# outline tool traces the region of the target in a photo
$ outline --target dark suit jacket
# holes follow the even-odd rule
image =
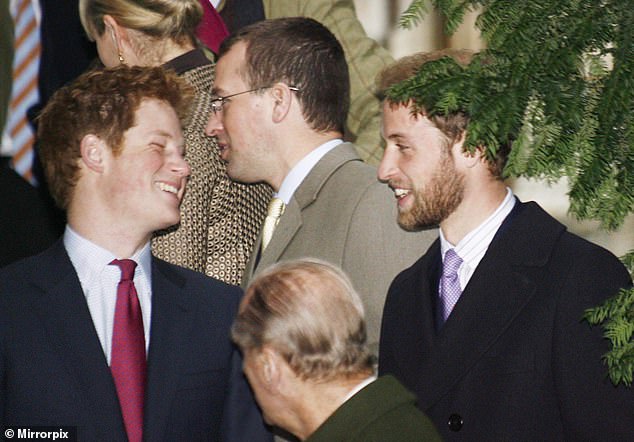
[[[361,390],[341,406],[305,441],[308,442],[439,442],[441,439],[431,420],[415,407],[415,396],[404,388],[398,381],[391,376],[385,376],[378,379]]]
[[[0,267],[20,259],[43,251],[52,245],[63,231],[64,225],[59,218],[58,212],[54,211],[43,199],[40,190],[33,187],[9,166],[9,159],[5,157],[0,157],[0,190],[0,207],[2,207],[2,214],[0,218]]]
[[[19,425],[78,426],[79,441],[125,441],[126,437],[114,383],[88,309],[78,278],[64,247],[61,240],[41,254],[0,269],[0,425]],[[144,420],[144,438],[149,441],[231,440],[236,442],[270,440],[241,370],[241,360],[229,338],[229,330],[239,302],[240,290],[199,274],[152,258],[152,314]]]
[[[13,20],[10,13],[8,0],[0,3],[0,134],[2,134],[6,120],[11,97],[12,83],[12,74],[13,70],[12,66],[14,50]]]
[[[503,224],[465,289],[448,320],[437,335],[434,326],[434,299],[437,295],[438,269],[440,265],[440,245],[437,241],[422,258],[396,278],[390,289],[385,306],[380,347],[379,372],[393,374],[418,396],[419,407],[431,417],[447,440],[503,440],[507,441],[586,440],[631,440],[634,433],[634,395],[631,389],[613,386],[607,378],[607,369],[600,359],[609,346],[599,327],[592,328],[581,320],[584,310],[597,305],[631,282],[625,267],[609,252],[572,234],[534,203],[519,204]]]
[[[55,91],[76,78],[93,63],[98,61],[98,57],[95,43],[88,40],[80,21],[78,8],[79,0],[40,0],[42,15],[41,31],[42,51],[38,78],[41,107],[45,105]]]
[[[40,26],[42,48],[38,78],[39,103],[28,110],[30,123],[37,128],[37,117],[56,90],[72,81],[92,65],[99,65],[98,57],[95,43],[88,40],[80,21],[78,6],[79,0],[40,0],[42,19]],[[42,165],[40,161],[37,145],[36,146],[33,171],[41,187],[47,189]],[[48,199],[47,203],[52,205],[52,201]]]
[[[27,110],[31,126],[36,130],[36,118],[56,90],[74,79],[90,66],[93,62],[98,61],[97,56],[96,45],[88,40],[79,20],[78,0],[39,0],[43,19],[40,24],[42,50],[38,74],[38,84],[39,102]],[[11,178],[11,188],[3,187],[4,191],[15,195],[12,199],[24,196],[26,200],[20,203],[23,208],[32,204],[38,207],[37,211],[44,211],[46,219],[41,222],[33,218],[23,210],[19,210],[9,216],[24,226],[17,230],[26,229],[35,233],[42,224],[54,224],[56,236],[62,231],[65,220],[63,212],[58,210],[50,197],[36,146],[33,168],[34,173],[40,186],[39,192],[23,191],[22,185]],[[0,129],[4,127],[7,107],[10,101],[12,84],[13,39],[13,21],[9,9],[9,0],[0,3]],[[10,262],[15,258],[22,256],[23,252],[31,250],[35,253],[44,249],[32,250],[32,247],[18,247],[13,247],[17,252],[2,253],[6,258],[3,263]],[[9,232],[15,229],[9,226]],[[1,174],[8,173],[2,170]]]

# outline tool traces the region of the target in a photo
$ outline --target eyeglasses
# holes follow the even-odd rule
[[[254,92],[259,91],[270,88],[271,86],[266,87],[261,87],[224,96],[217,96],[211,100],[211,109],[214,114],[218,114],[222,111],[224,106],[226,102],[230,101],[230,98],[245,94]],[[292,86],[288,86],[290,90],[296,92],[300,90],[298,87]]]

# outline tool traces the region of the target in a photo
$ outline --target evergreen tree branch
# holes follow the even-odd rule
[[[502,143],[513,142],[505,174],[509,176],[535,177],[555,181],[566,175],[569,181],[570,212],[579,219],[597,219],[606,231],[620,227],[626,217],[634,211],[634,10],[630,0],[528,0],[521,2],[509,0],[414,0],[401,18],[401,25],[409,27],[420,22],[428,12],[431,3],[445,19],[445,29],[450,35],[459,26],[468,10],[480,11],[475,23],[488,47],[465,69],[447,59],[425,64],[415,77],[386,91],[391,100],[406,102],[412,100],[431,114],[461,111],[471,116],[465,144],[471,151],[477,146],[486,146],[486,155],[493,159]],[[584,318],[593,325],[601,324],[612,348],[604,357],[612,382],[631,385],[634,367],[634,289],[622,291],[602,305],[587,311]],[[634,252],[623,258],[631,273],[634,266]]]

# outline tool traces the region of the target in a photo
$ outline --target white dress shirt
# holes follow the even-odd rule
[[[455,247],[446,240],[441,229],[439,233],[441,245],[441,252],[443,263],[446,252],[450,249],[453,248],[463,261],[458,271],[460,286],[463,291],[486,252],[495,235],[504,221],[515,205],[516,200],[510,188],[507,187],[507,195],[495,211],[482,223],[475,229],[466,235]]]
[[[121,278],[121,272],[118,266],[109,264],[113,259],[120,259],[107,250],[84,238],[67,225],[63,237],[64,245],[80,281],[97,334],[109,365],[111,359],[112,337],[118,284]],[[151,257],[150,242],[135,252],[131,259],[137,262],[134,277],[134,281],[142,312],[146,349],[146,354],[149,347],[151,308]]]

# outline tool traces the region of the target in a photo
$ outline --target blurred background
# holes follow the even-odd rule
[[[478,50],[484,47],[475,24],[477,11],[466,16],[462,25],[454,35],[446,36],[443,32],[443,18],[431,11],[418,26],[410,30],[398,28],[398,20],[401,14],[410,4],[412,0],[354,0],[358,16],[368,34],[389,50],[396,59],[420,51],[429,51],[448,47]],[[630,215],[618,231],[609,233],[601,230],[597,222],[588,221],[578,222],[568,215],[567,183],[565,179],[553,184],[532,180],[514,179],[507,182],[522,201],[534,200],[541,204],[544,209],[568,226],[570,230],[590,240],[607,248],[620,257],[634,248],[634,214]]]

